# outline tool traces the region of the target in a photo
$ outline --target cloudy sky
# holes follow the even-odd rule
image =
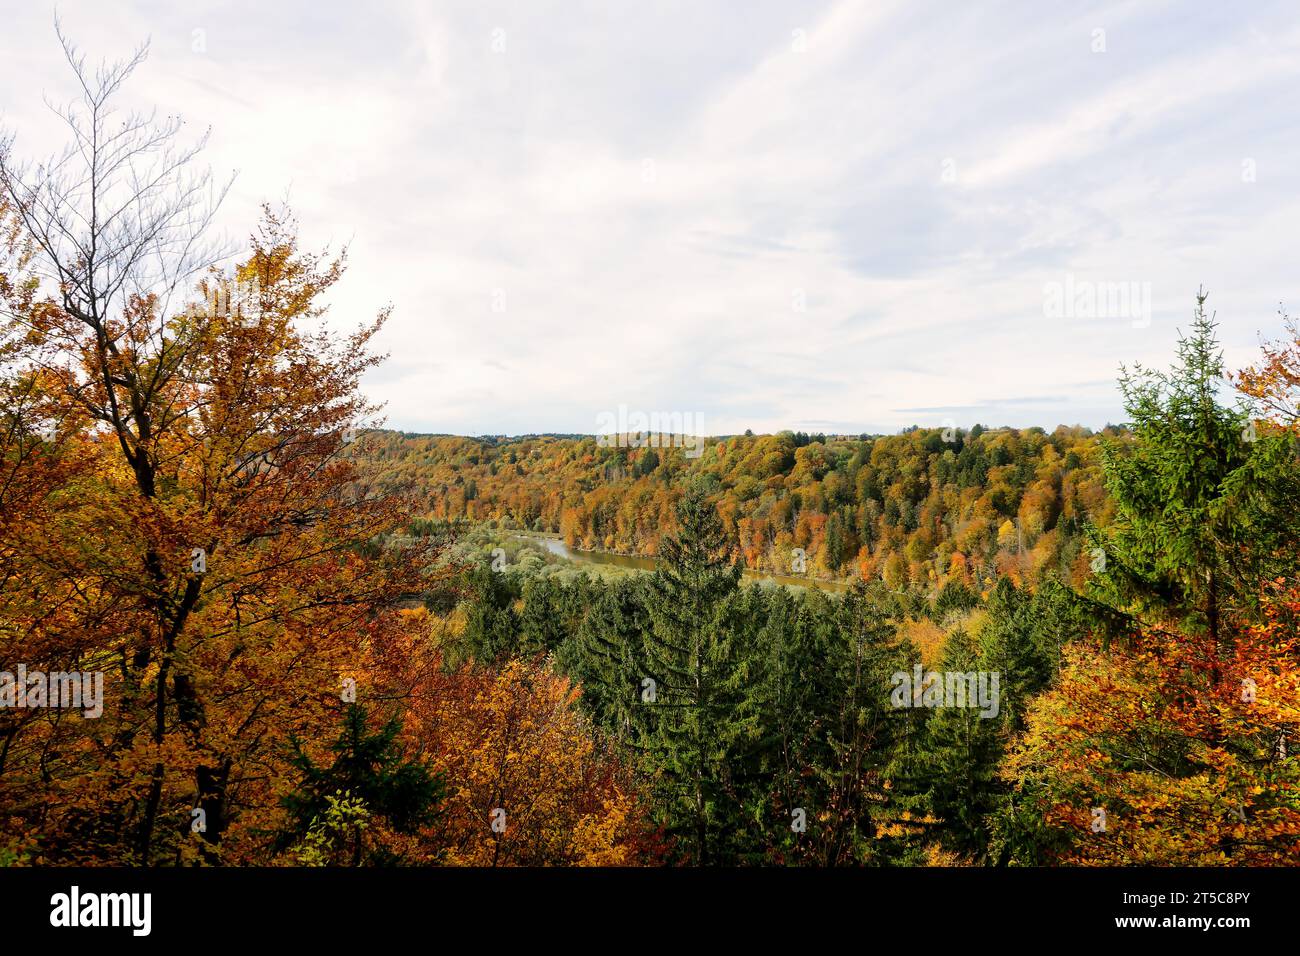
[[[394,428],[459,433],[594,432],[599,415],[619,409],[694,414],[713,435],[745,430],[893,431],[910,424],[1099,425],[1124,418],[1114,380],[1121,361],[1167,365],[1202,284],[1212,293],[1230,366],[1250,362],[1261,337],[1279,334],[1278,305],[1300,310],[1296,225],[1300,218],[1300,12],[1293,3],[1060,3],[722,2],[318,2],[64,2],[58,8],[66,29],[92,58],[119,57],[147,38],[152,54],[130,83],[128,101],[182,114],[196,134],[212,126],[206,159],[218,174],[239,170],[221,222],[231,236],[247,235],[261,201],[288,196],[310,244],[351,242],[352,269],[333,297],[333,318],[348,326],[390,302],[396,311],[380,345],[392,358],[365,383]],[[6,3],[0,40],[0,116],[25,156],[48,153],[57,131],[41,99],[67,100],[74,91],[53,32],[54,5]],[[1133,293],[1088,303],[1094,289]]]

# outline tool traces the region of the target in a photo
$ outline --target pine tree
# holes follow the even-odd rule
[[[395,718],[372,730],[364,707],[349,703],[344,711],[342,730],[330,747],[336,756],[329,766],[316,765],[299,740],[292,740],[291,764],[303,775],[299,787],[281,801],[289,814],[289,825],[277,836],[275,847],[282,851],[298,842],[329,814],[332,800],[344,798],[364,809],[369,818],[378,818],[398,833],[412,833],[433,822],[445,795],[444,781],[417,759],[408,759],[397,739],[402,723]],[[356,833],[351,844],[353,851],[352,865],[362,865],[365,847],[360,833]],[[370,862],[385,862],[389,858],[381,846],[370,850]]]
[[[467,573],[467,588],[470,593],[466,615],[466,625],[460,640],[464,655],[473,660],[486,663],[495,662],[518,651],[519,622],[514,607],[515,595],[505,574],[482,565]]]
[[[1225,373],[1214,318],[1205,313],[1206,294],[1200,292],[1191,332],[1179,341],[1177,365],[1170,371],[1125,370],[1120,383],[1132,424],[1133,439],[1108,441],[1103,456],[1106,485],[1117,511],[1103,546],[1106,560],[1099,578],[1103,602],[1149,623],[1173,621],[1207,634],[1215,644],[1224,639],[1224,616],[1248,611],[1256,605],[1261,583],[1292,560],[1298,543],[1294,514],[1286,509],[1297,501],[1295,455],[1286,436],[1256,436],[1246,405],[1226,407],[1217,398]]]
[[[916,711],[895,708],[890,700],[891,676],[906,669],[917,653],[909,643],[899,638],[886,610],[888,596],[878,584],[870,586],[860,580],[841,598],[829,620],[827,670],[823,679],[829,692],[825,721],[827,749],[813,769],[824,789],[823,821],[813,839],[817,863],[828,866],[881,861],[896,850],[878,840],[879,832],[887,820],[906,808],[892,781],[902,750],[923,723]]]
[[[927,783],[926,794],[930,811],[940,819],[940,839],[944,847],[978,860],[986,855],[990,841],[989,817],[998,806],[999,786],[997,768],[1003,752],[1004,737],[998,732],[1002,721],[983,716],[976,707],[938,707],[930,715],[926,728],[924,754],[920,761],[921,772]],[[977,642],[960,627],[950,634],[944,646],[940,671],[965,673],[997,669],[981,659]]]
[[[581,589],[587,612],[574,632],[561,645],[556,654],[559,668],[580,684],[582,706],[598,726],[619,739],[635,738],[645,716],[645,710],[638,706],[646,669],[643,663],[642,640],[650,625],[645,606],[645,589],[639,576],[627,576],[608,584],[597,581],[570,586],[567,591],[574,595]]]
[[[737,652],[724,630],[723,604],[736,592],[741,575],[740,563],[726,563],[733,546],[712,503],[702,488],[694,487],[683,496],[676,508],[678,532],[664,542],[657,566],[648,586],[647,603],[651,626],[645,637],[646,690],[641,698],[649,719],[639,742],[659,776],[665,827],[694,862],[704,865],[719,862],[724,827],[735,824],[736,804],[727,791],[728,757],[736,737],[734,712],[739,700]]]

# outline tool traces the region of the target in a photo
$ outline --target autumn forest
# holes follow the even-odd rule
[[[374,344],[390,312],[361,321],[327,306],[347,277],[348,253],[306,234],[288,205],[270,202],[231,252],[216,249],[205,232],[222,194],[170,121],[109,109],[139,60],[95,70],[64,40],[85,95],[65,114],[70,144],[57,163],[30,164],[0,135],[0,866],[233,867],[1295,866],[1300,859],[1300,329],[1288,315],[1260,317],[1260,351],[1242,368],[1225,364],[1217,315],[1235,307],[1188,282],[1185,314],[1162,369],[1128,363],[1116,373],[1126,419],[1103,427],[920,424],[887,434],[707,434],[691,445],[666,432],[457,436],[389,427],[363,383],[386,359]]]

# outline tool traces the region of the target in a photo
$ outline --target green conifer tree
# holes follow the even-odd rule
[[[332,799],[346,799],[364,809],[370,817],[384,818],[398,833],[413,833],[435,820],[446,791],[442,778],[429,770],[419,759],[408,758],[397,739],[402,724],[395,718],[372,730],[365,708],[357,704],[346,705],[339,737],[330,746],[335,755],[329,766],[316,765],[297,739],[292,742],[291,764],[303,775],[298,788],[282,800],[290,821],[275,841],[276,849],[283,851],[306,837],[315,824],[328,818]],[[361,833],[350,834],[351,864],[394,862],[382,848],[374,847],[367,853]]]
[[[577,628],[561,645],[556,655],[559,667],[582,686],[581,704],[597,725],[620,740],[630,741],[638,739],[646,713],[639,703],[643,688],[641,684],[647,673],[643,660],[643,635],[651,628],[645,606],[645,586],[640,576],[627,576],[608,583],[597,581],[570,586],[570,591],[581,590],[587,611]]]
[[[664,826],[688,857],[700,865],[723,862],[724,844],[733,835],[724,831],[737,825],[735,799],[728,792],[728,759],[738,734],[734,722],[738,702],[738,654],[725,629],[723,606],[736,591],[741,575],[740,563],[727,564],[732,548],[716,510],[703,489],[694,486],[679,500],[676,511],[678,532],[665,540],[648,588],[647,607],[651,624],[644,641],[646,683],[641,700],[647,716],[639,743],[658,773]]]
[[[997,776],[997,766],[1003,752],[1004,739],[1001,720],[986,716],[968,702],[968,706],[941,707],[931,711],[926,727],[924,754],[920,762],[921,772],[925,779],[929,809],[940,821],[940,842],[947,848],[979,862],[986,855],[990,840],[989,816],[997,808],[1000,786]],[[981,658],[977,643],[964,629],[953,630],[945,642],[939,669],[941,673],[988,672],[995,669]],[[999,674],[999,689],[1004,685]]]
[[[1245,403],[1229,407],[1219,401],[1225,372],[1214,318],[1205,312],[1206,293],[1199,293],[1191,331],[1179,341],[1177,364],[1168,373],[1144,369],[1125,370],[1120,383],[1132,424],[1132,438],[1111,440],[1104,447],[1103,462],[1106,485],[1117,511],[1102,545],[1105,570],[1096,576],[1104,604],[1153,624],[1171,621],[1203,631],[1217,644],[1225,639],[1224,618],[1254,609],[1263,580],[1292,563],[1297,545],[1295,451],[1287,435],[1257,435]]]

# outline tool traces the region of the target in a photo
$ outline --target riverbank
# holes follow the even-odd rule
[[[583,550],[569,547],[558,533],[510,530],[508,534],[520,539],[539,541],[554,556],[578,565],[586,564],[611,566],[640,571],[654,571],[655,559],[651,557],[596,550]],[[743,574],[747,579],[760,583],[769,583],[788,587],[811,588],[840,592],[847,590],[851,582],[840,580],[816,578],[804,575],[778,575],[758,570],[744,569]]]

